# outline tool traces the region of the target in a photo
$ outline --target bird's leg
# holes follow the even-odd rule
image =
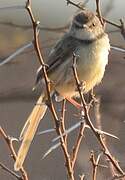
[[[83,106],[73,99],[71,98],[66,97],[65,99],[67,100],[79,110],[80,110],[80,113],[83,118],[84,116],[84,111]]]
[[[67,100],[78,109],[79,109],[83,108],[81,104],[78,103],[78,102],[71,98],[67,97],[64,98]]]

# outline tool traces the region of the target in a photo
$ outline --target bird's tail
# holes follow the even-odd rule
[[[20,139],[22,139],[22,142],[21,147],[20,147],[18,152],[16,161],[14,165],[14,168],[17,172],[22,166],[28,151],[31,143],[36,131],[40,121],[43,117],[47,109],[47,107],[43,100],[44,96],[43,93],[39,98],[36,104],[28,118],[24,126],[20,135]]]

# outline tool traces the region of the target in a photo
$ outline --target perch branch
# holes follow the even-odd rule
[[[77,87],[81,100],[82,106],[83,104],[84,115],[86,123],[90,128],[93,132],[93,133],[97,139],[99,143],[102,148],[103,153],[107,156],[117,171],[122,175],[124,175],[125,174],[123,170],[121,168],[118,163],[115,159],[111,154],[103,139],[102,135],[98,129],[96,129],[91,121],[89,114],[89,109],[84,97],[82,91],[81,92],[82,87],[81,86],[81,82],[79,80],[77,72],[76,61],[78,57],[74,54],[73,55],[73,72]]]
[[[38,31],[38,26],[40,22],[38,21],[36,21],[31,8],[31,0],[27,0],[26,7],[27,10],[29,14],[30,18],[32,22],[32,24],[34,35],[34,46],[36,53],[38,57],[38,59],[42,67],[43,75],[45,81],[47,94],[48,96],[48,101],[46,102],[48,106],[52,113],[54,121],[56,126],[56,130],[57,134],[61,136],[60,140],[62,149],[63,151],[66,163],[67,171],[70,179],[73,180],[74,180],[74,176],[72,167],[71,166],[70,156],[69,155],[66,144],[65,145],[64,139],[62,135],[61,129],[60,127],[59,120],[56,113],[52,100],[50,94],[50,87],[51,83],[47,75],[46,68],[46,66],[42,57],[42,56],[39,45],[38,34],[39,34]]]

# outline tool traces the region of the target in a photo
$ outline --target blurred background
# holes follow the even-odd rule
[[[22,128],[40,93],[40,89],[39,89],[32,93],[32,88],[34,84],[35,80],[36,71],[39,66],[39,63],[33,50],[33,48],[29,48],[10,62],[1,67],[0,68],[0,124],[10,136],[18,137]],[[125,169],[125,101],[125,54],[111,49],[109,57],[109,63],[106,69],[105,76],[101,84],[97,87],[95,89],[96,94],[101,98],[101,108],[100,106],[101,115],[102,129],[119,137],[121,139],[118,140],[108,137],[107,142],[113,155],[120,161],[121,168]],[[70,5],[68,7],[65,0],[32,0],[32,5],[35,16],[41,23],[40,39],[41,41],[41,48],[44,59],[46,60],[51,48],[60,37],[67,30],[64,28],[69,23],[72,16],[78,9]],[[33,142],[25,162],[25,167],[28,173],[30,180],[62,180],[66,179],[66,172],[64,166],[62,151],[59,148],[53,152],[45,159],[41,160],[44,154],[52,144],[51,142],[52,138],[56,137],[56,133],[51,133],[46,135],[36,136]],[[31,23],[27,12],[23,9],[0,9],[0,62],[3,61],[17,49],[32,41],[33,36],[31,27]],[[87,180],[92,179],[92,168],[89,159],[91,150],[98,152],[99,148],[98,144],[92,133],[87,129],[78,156],[75,175],[77,180],[79,174],[85,173],[86,178]],[[102,14],[108,19],[119,24],[119,18],[125,18],[124,6],[125,8],[125,1],[121,0],[104,0],[106,1],[101,0],[101,6]],[[125,42],[118,29],[108,24],[106,30],[109,34],[111,44],[120,47],[125,48]],[[8,148],[0,136],[0,161],[12,169],[13,169],[13,161],[9,155]],[[79,112],[71,105],[67,102],[66,107],[66,122],[67,128],[78,121],[75,115]],[[53,127],[51,112],[47,111],[45,118],[40,124],[38,131],[41,131]],[[17,0],[0,0],[0,7],[17,6],[25,5],[25,1],[21,0],[15,1]],[[111,176],[107,169],[99,167],[98,180],[104,180],[111,179]],[[15,178],[0,169],[0,180],[12,180]],[[87,7],[95,12],[95,1],[87,0],[85,2]],[[77,130],[69,135],[69,146],[71,147],[73,144],[76,136]],[[56,103],[56,106],[59,114],[60,104]],[[15,143],[15,148],[18,149],[18,143]],[[95,124],[95,118],[92,116],[93,123]]]

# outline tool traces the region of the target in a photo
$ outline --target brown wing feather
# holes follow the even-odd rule
[[[78,39],[71,37],[68,33],[66,34],[65,34],[61,40],[57,42],[57,43],[50,53],[47,63],[48,66],[47,71],[48,75],[53,72],[55,68],[56,68],[70,57],[79,45],[80,43]],[[37,72],[36,85],[42,78],[42,68],[39,68]]]

